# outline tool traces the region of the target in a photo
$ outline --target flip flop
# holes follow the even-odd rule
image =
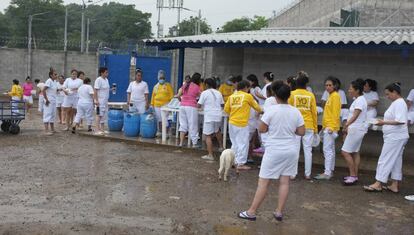
[[[364,191],[369,192],[382,192],[382,188],[380,189],[375,188],[370,186],[363,186]]]
[[[251,167],[244,165],[240,166],[237,166],[237,170],[251,170]]]
[[[238,214],[238,218],[239,218],[252,221],[256,221],[256,216],[249,215],[247,212],[248,211],[243,211]]]
[[[389,186],[383,186],[382,189],[389,192],[396,194],[400,193],[398,192],[400,191],[396,191],[392,190]]]

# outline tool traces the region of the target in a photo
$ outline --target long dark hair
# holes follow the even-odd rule
[[[266,72],[262,75],[270,82],[273,82],[274,78],[274,74],[271,72]]]
[[[328,82],[326,81],[331,81],[333,85],[335,91],[338,91],[340,88],[340,83],[339,79],[333,76],[329,76],[325,79],[324,83]]]
[[[193,83],[197,85],[200,85],[201,81],[201,74],[196,72],[196,73],[193,74],[191,78],[191,80],[188,84],[187,82],[184,88],[184,91],[187,92],[189,88],[191,83]]]
[[[252,83],[251,88],[255,88],[259,86],[259,82],[257,76],[253,74],[251,74],[247,76],[247,80],[251,82]]]
[[[377,81],[376,81],[372,79],[366,79],[365,82],[365,84],[369,84],[367,85],[369,86],[371,90],[376,92],[377,90]]]
[[[204,84],[205,84],[207,89],[212,88],[212,89],[216,89],[216,83],[213,78],[208,78],[204,80]]]
[[[351,84],[352,88],[357,91],[358,91],[358,94],[361,95],[363,94],[363,92],[365,81],[362,79],[357,79],[351,82]]]

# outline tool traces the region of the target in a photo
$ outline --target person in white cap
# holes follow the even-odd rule
[[[154,86],[151,99],[151,105],[154,109],[158,125],[157,129],[158,127],[157,136],[161,136],[161,107],[162,107],[168,104],[174,96],[174,93],[172,87],[170,83],[166,82],[165,73],[163,70],[159,70],[158,75],[158,83]]]
[[[128,96],[127,101],[130,111],[137,112],[142,115],[149,107],[148,97],[149,91],[148,86],[146,82],[142,80],[143,72],[139,67],[136,71],[135,76],[135,81],[132,81],[129,85],[127,91]]]

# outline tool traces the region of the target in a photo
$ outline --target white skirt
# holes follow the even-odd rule
[[[348,131],[348,133],[345,139],[344,143],[342,147],[342,151],[349,153],[356,153],[360,151],[360,148],[364,137],[366,133],[366,131],[364,130],[349,128]]]
[[[282,176],[295,176],[297,173],[297,162],[298,160],[297,147],[290,147],[288,146],[284,147],[278,146],[271,145],[273,146],[266,146],[264,155],[262,161],[259,177],[265,179],[278,179]]]

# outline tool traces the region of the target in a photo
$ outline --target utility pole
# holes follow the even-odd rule
[[[65,24],[64,39],[64,52],[68,51],[67,50],[67,35],[68,19],[68,9],[66,6],[65,13]]]
[[[200,35],[201,33],[201,10],[200,8],[199,13],[198,20],[197,35]]]
[[[33,16],[31,15],[29,15],[28,24],[28,51],[27,72],[27,76],[30,76],[31,78],[31,73],[32,67],[31,69],[32,46],[32,22]]]
[[[86,37],[86,52],[88,55],[89,49],[89,34],[90,20],[91,19],[87,18],[87,22]]]
[[[83,1],[81,17],[81,53],[85,52],[84,51],[85,31],[85,10],[86,6],[84,1]]]
[[[183,0],[178,0],[178,8],[177,23],[177,36],[179,36],[180,28],[181,12],[182,7],[183,9]]]

